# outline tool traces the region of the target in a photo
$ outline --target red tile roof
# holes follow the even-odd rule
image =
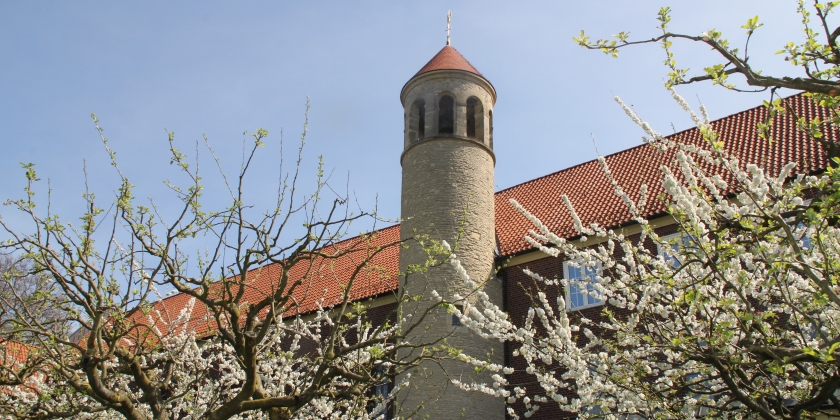
[[[341,251],[342,256],[332,259],[317,257],[310,261],[303,261],[294,265],[289,271],[289,285],[302,278],[302,283],[291,291],[292,299],[297,304],[284,312],[284,318],[314,312],[319,304],[326,309],[341,303],[342,286],[347,285],[359,263],[373,254],[375,250],[382,248],[357,276],[351,290],[351,299],[355,301],[383,294],[397,289],[399,262],[399,224],[375,231],[367,235],[354,237],[325,248],[326,254]],[[249,271],[242,303],[258,302],[272,292],[279,282],[281,271],[279,264],[272,264]],[[191,297],[185,294],[178,294],[154,304],[162,319],[153,321],[160,328],[176,320],[181,310],[186,307]],[[215,328],[203,304],[196,302],[187,327],[200,335]],[[145,315],[139,315],[141,325],[147,324]],[[137,330],[137,338],[144,336],[143,331]]]
[[[0,339],[0,362],[3,366],[8,367],[12,364],[17,363],[24,363],[28,357],[30,352],[33,348],[29,345],[14,341],[10,341],[5,339]]]
[[[532,249],[523,237],[532,226],[508,201],[513,198],[542,221],[554,233],[568,238],[577,236],[569,211],[560,197],[566,193],[584,225],[596,222],[603,226],[613,227],[632,222],[628,209],[614,192],[598,161],[592,160],[495,193],[496,229],[501,253],[504,257]],[[760,138],[756,131],[756,123],[766,120],[767,112],[764,107],[757,107],[712,122],[728,152],[734,155],[744,164],[751,163],[758,164],[771,174],[776,174],[788,162],[797,162],[796,173],[809,173],[826,168],[827,160],[819,144],[796,128],[795,118],[790,114],[776,118],[771,135],[775,140],[771,142]],[[662,164],[673,166],[675,151],[659,152],[652,146],[644,144],[605,157],[606,162],[616,180],[633,199],[638,199],[640,184],[647,183],[647,205],[643,212],[644,217],[652,217],[665,213],[666,204],[655,198],[664,191],[660,181]],[[830,110],[816,106],[811,99],[797,94],[785,100],[800,117],[830,119]],[[698,129],[693,128],[668,136],[673,141],[701,145],[703,141]],[[830,131],[828,139],[838,141],[838,131]]]
[[[463,70],[483,77],[479,71],[474,67],[453,47],[449,45],[446,45],[422,68],[414,76],[437,70]]]
[[[633,222],[626,207],[614,192],[596,159],[524,183],[495,193],[496,228],[501,254],[507,256],[530,250],[530,245],[522,239],[532,225],[508,203],[512,197],[538,217],[554,232],[563,237],[573,237],[577,235],[568,212],[560,197],[566,193],[584,224],[597,222],[603,226],[613,227]],[[758,137],[754,126],[766,117],[766,108],[758,107],[713,122],[728,150],[743,162],[760,164],[772,175],[789,161],[798,163],[797,172],[809,173],[825,169],[827,160],[820,146],[796,129],[795,119],[789,115],[777,117],[771,134],[775,141],[769,142]],[[399,241],[399,224],[373,232],[369,243],[358,237],[349,239],[334,246],[343,249],[354,249],[355,252],[335,261],[314,260],[303,287],[296,289],[293,294],[300,307],[287,311],[286,316],[316,310],[316,302],[323,298],[323,307],[329,307],[339,302],[340,285],[346,284],[359,258],[375,247]],[[666,211],[665,203],[655,199],[663,190],[660,180],[660,167],[665,164],[673,165],[673,152],[663,153],[648,145],[642,145],[604,157],[614,177],[634,200],[638,198],[640,184],[646,183],[648,188],[648,203],[643,213],[647,218],[661,215]],[[373,263],[383,270],[366,272],[353,285],[353,299],[363,299],[396,290],[398,284],[399,246],[392,246],[375,257]],[[253,302],[265,296],[277,282],[280,267],[269,265],[249,272],[245,301]],[[810,99],[797,95],[785,100],[800,117],[829,119],[829,110],[815,106]],[[185,295],[176,295],[158,303],[158,308],[167,311],[167,317],[174,319],[189,300]],[[667,137],[676,141],[697,144],[704,142],[697,129],[693,128]],[[435,64],[438,57],[455,54],[468,64],[455,50],[447,46],[421,72],[437,69],[443,64]],[[198,331],[205,331],[210,325],[199,325],[198,320],[205,316],[205,309],[197,306],[190,321]],[[291,280],[301,279],[309,265],[301,265],[292,269]],[[835,142],[840,137],[836,131],[831,131],[827,137]]]
[[[38,380],[43,379],[44,370],[48,365],[41,364],[44,359],[40,359],[35,346],[0,338],[0,364],[3,368],[16,375],[23,374],[22,383],[11,387],[7,386],[2,387],[1,392],[6,395],[10,395],[14,393],[14,388],[38,392],[37,385]]]

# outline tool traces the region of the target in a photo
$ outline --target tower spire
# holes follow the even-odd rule
[[[451,19],[452,15],[451,11],[452,10],[448,11],[447,20],[447,30],[446,28],[447,33],[447,37],[446,44],[447,46],[451,45],[450,37],[451,25]]]

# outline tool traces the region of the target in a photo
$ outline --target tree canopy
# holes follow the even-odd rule
[[[232,418],[375,418],[391,410],[395,392],[408,384],[408,378],[396,384],[393,378],[424,362],[450,357],[444,337],[406,338],[429,312],[452,304],[439,298],[421,311],[407,311],[403,304],[410,299],[395,287],[398,276],[422,276],[429,267],[439,264],[440,243],[420,236],[401,240],[397,229],[375,229],[380,220],[373,211],[354,209],[349,192],[340,195],[329,183],[320,160],[311,192],[302,193],[301,155],[306,134],[305,127],[290,172],[281,174],[274,207],[259,211],[245,201],[248,172],[269,134],[260,128],[251,136],[238,173],[229,178],[207,141],[207,150],[219,169],[223,184],[205,185],[197,167],[176,146],[174,134],[168,133],[168,156],[183,180],[164,182],[180,204],[174,208],[155,203],[140,204],[95,116],[94,123],[120,183],[112,202],[105,205],[92,190],[83,194],[85,209],[78,224],[66,221],[38,202],[39,180],[33,164],[25,164],[25,197],[4,203],[24,216],[31,226],[28,230],[0,219],[6,237],[0,248],[6,255],[0,286],[0,340],[7,356],[0,365],[0,414],[17,418],[227,419]],[[430,258],[400,274],[382,262],[385,255],[393,261],[402,246],[421,246]],[[206,208],[202,196],[208,187],[229,193],[225,208]],[[392,304],[373,307],[370,298],[389,292]],[[373,229],[369,233],[349,234],[361,221]],[[188,252],[198,244],[205,250],[195,253]]]

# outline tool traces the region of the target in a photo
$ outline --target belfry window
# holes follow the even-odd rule
[[[419,140],[425,137],[425,102],[421,99],[417,99],[412,105],[410,110],[408,123],[409,139],[412,142]]]
[[[461,319],[457,314],[453,313],[452,316],[452,325],[455,326],[461,326],[463,325],[461,321]],[[464,309],[463,305],[455,305],[455,308],[461,313],[463,313]]]
[[[418,138],[421,139],[425,137],[425,102],[421,100],[417,104],[418,110]]]
[[[441,97],[439,102],[438,125],[438,134],[454,134],[454,99],[450,96],[446,95]]]
[[[476,138],[476,103],[478,101],[474,98],[469,98],[467,101],[467,114],[466,125],[467,137],[472,138]]]
[[[489,133],[489,145],[492,150],[493,144],[493,113],[491,109],[488,113]]]

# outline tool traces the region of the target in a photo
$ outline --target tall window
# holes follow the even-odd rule
[[[384,365],[380,364],[375,370],[375,376],[378,380],[374,387],[374,394],[377,400],[377,402],[386,400],[389,395],[389,379],[387,375],[388,371]],[[380,417],[386,420],[390,420],[390,411],[387,407],[384,412],[384,417]]]
[[[801,245],[800,245],[803,250],[809,250],[813,248],[813,240],[812,236],[806,234],[805,227],[805,223],[800,222],[795,225],[795,230],[801,232],[801,238],[800,236]]]
[[[439,102],[438,125],[438,134],[454,134],[454,99],[450,96],[446,95],[441,98]]]
[[[418,114],[418,129],[417,127],[418,135],[418,139],[421,139],[425,137],[425,103],[422,99],[417,102]]]
[[[681,266],[683,262],[683,256],[680,255],[680,250],[696,250],[697,247],[691,237],[683,233],[677,233],[660,237],[661,243],[657,245],[659,255],[662,255],[674,268]]]
[[[492,150],[493,144],[493,113],[491,109],[488,113],[489,127],[489,145]]]
[[[566,310],[578,310],[583,308],[595,306],[603,304],[603,300],[593,284],[597,282],[596,271],[595,267],[584,266],[578,261],[572,260],[563,262],[564,272],[564,278],[568,280],[569,285],[566,291]]]
[[[467,114],[466,125],[467,137],[472,138],[476,138],[476,103],[478,101],[474,98],[469,98],[467,101]]]
[[[425,101],[421,99],[417,99],[412,105],[410,112],[408,128],[409,130],[409,138],[411,142],[416,141],[425,137]]]

